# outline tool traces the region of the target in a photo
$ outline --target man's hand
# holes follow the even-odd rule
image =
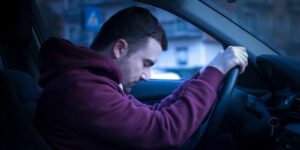
[[[229,46],[226,50],[218,54],[208,65],[216,68],[222,72],[222,73],[227,74],[229,70],[235,67],[235,66],[239,66],[240,73],[242,73],[244,72],[246,67],[248,64],[248,55],[246,51],[246,48],[237,46]]]

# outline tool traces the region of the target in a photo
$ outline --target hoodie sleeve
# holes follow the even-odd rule
[[[132,97],[123,95],[117,91],[117,87],[100,82],[96,79],[88,78],[74,81],[70,87],[67,99],[72,99],[72,104],[67,105],[69,109],[65,115],[68,124],[74,128],[74,130],[83,135],[106,141],[110,143],[114,143],[121,146],[142,149],[150,149],[178,147],[184,143],[195,131],[210,109],[216,96],[216,91],[224,75],[213,69],[208,69],[198,78],[187,81],[183,87],[174,96],[177,102],[157,110],[151,110],[147,107],[138,107],[135,103]]]
[[[218,88],[222,80],[224,75],[217,69],[213,67],[207,67],[202,74],[198,71],[192,76],[190,80],[199,80],[201,75],[202,77],[209,81],[207,82],[211,83],[212,88],[216,91]],[[137,100],[136,101],[136,105],[141,106],[143,105],[148,107],[149,109],[154,110],[159,110],[172,104],[179,100],[179,97],[182,93],[186,87],[189,80],[187,80],[181,85],[170,95],[165,98],[159,103],[152,105],[146,105]],[[217,76],[214,76],[212,75],[217,74]]]

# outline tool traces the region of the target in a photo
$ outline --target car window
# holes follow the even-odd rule
[[[300,53],[299,49],[300,41],[299,34],[300,36],[300,1],[296,0],[290,0],[286,1],[282,0],[261,0],[257,1],[249,0],[200,0],[202,1],[243,28],[256,37],[265,43],[281,55],[293,57],[300,58]]]
[[[151,79],[185,79],[190,77],[198,70],[205,65],[219,52],[223,50],[222,45],[212,37],[187,22],[172,14],[159,8],[138,2],[127,0],[109,0],[111,1],[98,0],[37,0],[39,7],[42,11],[41,11],[48,33],[52,36],[62,37],[69,40],[74,43],[85,46],[89,46],[104,22],[112,15],[118,11],[124,8],[135,5],[149,9],[159,20],[166,32],[169,42],[168,50],[162,53],[157,63],[153,67],[151,71]]]

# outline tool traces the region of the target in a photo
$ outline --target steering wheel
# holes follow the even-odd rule
[[[229,102],[231,99],[229,98],[232,92],[236,82],[239,72],[239,71],[238,67],[234,67],[236,68],[231,69],[226,76],[221,88],[218,94],[218,96],[210,111],[200,125],[196,131],[191,137],[180,149],[189,149],[191,150],[199,147],[199,148],[203,149],[204,148],[217,136],[220,126],[220,124],[223,119],[228,107]]]

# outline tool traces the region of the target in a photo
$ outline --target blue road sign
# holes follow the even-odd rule
[[[102,19],[101,18],[101,13],[99,8],[95,7],[89,7],[91,6],[84,8],[84,24],[86,29],[91,30],[98,31],[102,25],[103,23]]]

